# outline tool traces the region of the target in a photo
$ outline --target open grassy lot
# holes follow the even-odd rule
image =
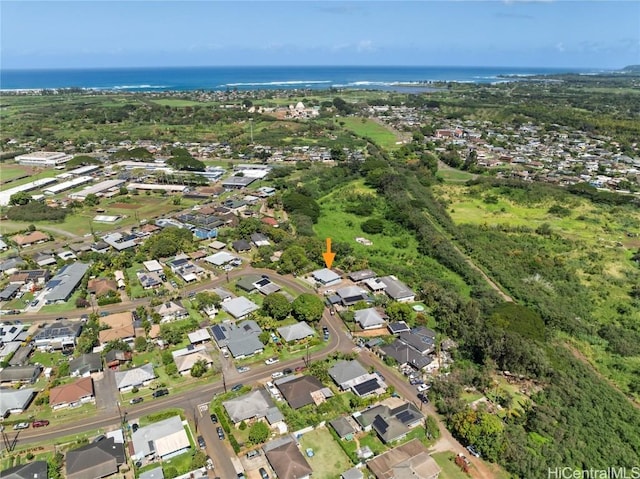
[[[305,434],[300,439],[301,446],[303,453],[308,448],[312,448],[314,453],[313,457],[307,457],[307,460],[313,469],[313,477],[323,479],[333,479],[337,477],[343,472],[351,467],[351,462],[339,445],[334,440],[330,432],[324,426]]]
[[[146,220],[150,221],[155,218],[174,211],[178,211],[195,204],[193,201],[182,199],[180,205],[173,205],[173,197],[154,194],[148,195],[132,195],[131,200],[124,197],[118,197],[101,202],[98,207],[90,207],[86,206],[75,211],[67,216],[63,222],[38,221],[37,226],[49,227],[52,234],[56,236],[55,229],[66,231],[71,235],[80,236],[88,235],[93,232],[98,233],[111,231],[115,228],[128,227],[138,225],[141,220]],[[30,222],[3,221],[1,232],[6,233],[26,229]],[[104,223],[94,222],[93,218],[98,214],[107,215],[119,215],[123,217],[115,223]],[[98,213],[96,209],[101,209],[105,212]]]
[[[367,138],[374,142],[378,145],[387,150],[393,150],[399,148],[400,145],[395,143],[399,140],[393,132],[376,122],[370,119],[353,117],[339,118],[340,123],[344,122],[344,127],[349,130],[359,135]]]
[[[516,268],[511,271],[511,277],[533,284],[544,292],[553,295],[562,284],[563,278],[557,271],[564,271],[566,280],[581,287],[585,299],[582,303],[588,311],[593,332],[579,336],[558,332],[560,338],[578,348],[593,366],[627,392],[629,383],[640,366],[640,356],[632,354],[612,354],[611,343],[603,339],[598,332],[602,327],[631,325],[640,323],[640,309],[630,294],[632,287],[640,281],[640,272],[630,259],[632,254],[640,248],[640,240],[636,235],[640,228],[640,215],[632,205],[620,206],[594,203],[586,199],[571,195],[524,197],[522,191],[503,187],[471,186],[444,184],[434,188],[439,197],[446,202],[449,214],[466,234],[472,233],[476,237],[491,235],[497,240],[504,241],[507,256],[518,262],[530,273],[524,274]],[[476,262],[492,274],[507,274],[507,270],[489,261],[482,252],[475,252]],[[550,233],[546,235],[535,232],[545,227]],[[529,257],[532,262],[529,266],[523,258]],[[513,288],[521,287],[518,283],[512,283]],[[578,294],[574,286],[572,296]],[[539,272],[531,276],[531,271]]]
[[[13,179],[24,175],[28,175],[32,173],[31,168],[16,164],[4,162],[0,164],[0,181],[3,185]],[[8,183],[4,188],[9,188],[13,186],[13,183]]]
[[[433,259],[419,254],[417,250],[417,242],[414,237],[393,223],[385,221],[385,230],[379,234],[368,234],[363,232],[360,225],[369,218],[344,211],[349,205],[348,195],[353,193],[373,195],[376,194],[361,181],[356,181],[335,190],[319,200],[321,215],[314,229],[319,238],[331,237],[334,242],[338,241],[348,243],[358,255],[366,258],[371,267],[380,269],[379,273],[395,273],[409,281],[410,275],[419,269],[427,276],[442,278],[451,283],[461,294],[469,295],[469,288],[461,278]],[[378,205],[370,217],[381,218],[385,213]],[[355,241],[355,237],[363,237],[371,241],[372,245],[366,246]],[[375,203],[375,196],[370,197]],[[404,268],[401,272],[396,268]]]
[[[455,454],[448,452],[440,452],[432,454],[432,456],[442,471],[439,477],[442,479],[469,479],[469,475],[463,472],[454,462]]]

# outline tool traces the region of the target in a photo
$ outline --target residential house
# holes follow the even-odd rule
[[[247,252],[251,250],[251,244],[247,241],[242,239],[234,242],[232,244],[233,249],[238,253]]]
[[[172,321],[189,317],[189,313],[187,309],[183,306],[181,302],[177,301],[167,301],[155,307],[154,310],[156,312],[160,315],[161,319],[160,323],[164,323]]]
[[[254,283],[254,285],[260,293],[266,296],[267,295],[280,291],[281,287],[275,283],[274,283],[268,278],[262,278]]]
[[[118,251],[122,251],[136,246],[138,237],[134,235],[124,235],[119,232],[115,232],[103,236],[102,240],[110,246]]]
[[[325,268],[319,270],[313,271],[311,274],[313,279],[322,286],[325,287],[331,286],[339,284],[342,280],[341,276],[329,269]]]
[[[89,403],[95,403],[95,397],[92,377],[84,377],[72,383],[52,388],[49,395],[49,405],[55,410],[70,407],[75,407]]]
[[[91,251],[99,253],[104,254],[108,252],[110,248],[109,244],[103,241],[97,241],[91,245]]]
[[[35,390],[30,388],[16,389],[12,388],[0,387],[0,418],[5,418],[10,414],[22,414],[29,406],[36,394]],[[3,477],[0,473],[0,477]]]
[[[244,421],[252,421],[265,419],[270,425],[274,426],[278,423],[284,421],[284,418],[273,402],[268,392],[262,389],[257,389],[234,399],[228,400],[222,403],[231,421],[237,426]]]
[[[132,459],[136,461],[159,459],[166,460],[183,453],[189,450],[190,444],[185,428],[179,416],[173,416],[163,420],[140,428],[136,431],[132,433],[132,438],[133,450]]]
[[[261,279],[261,277],[257,275],[247,275],[240,278],[236,283],[237,288],[248,293],[252,293],[256,291],[257,287],[255,283]]]
[[[238,258],[230,253],[225,251],[220,251],[209,256],[205,257],[204,260],[214,265],[214,266],[221,267],[225,265],[234,261],[238,260]]]
[[[175,363],[177,367],[178,371],[181,375],[188,375],[196,362],[202,361],[206,364],[206,368],[210,368],[213,363],[213,360],[207,351],[204,350],[200,351],[196,351],[190,354],[185,355],[174,358]]]
[[[197,345],[202,344],[211,340],[211,335],[208,329],[203,328],[187,334],[188,335],[189,340],[192,345]]]
[[[4,479],[29,479],[48,478],[48,462],[40,460],[19,465],[0,471],[0,476]]]
[[[289,405],[294,409],[298,409],[309,404],[321,404],[327,398],[333,396],[331,390],[323,385],[315,376],[303,375],[298,377],[289,377],[276,381],[276,386]]]
[[[100,344],[104,345],[111,341],[116,341],[120,340],[131,343],[135,340],[135,330],[133,322],[133,316],[131,312],[125,311],[126,312],[117,313],[102,317],[99,320],[101,326],[109,328],[107,329],[103,329],[99,331],[99,338]]]
[[[99,372],[103,370],[102,360],[99,353],[90,353],[86,354],[83,354],[76,358],[72,359],[69,363],[70,376],[79,376],[86,377],[96,372]]]
[[[243,319],[252,313],[260,309],[257,304],[244,297],[240,296],[224,302],[221,304],[221,308],[236,319]]]
[[[140,473],[140,474],[137,479],[165,479],[162,467],[158,466],[150,470],[146,470],[146,471]]]
[[[259,335],[263,332],[256,322],[252,320],[246,320],[236,324],[229,322],[213,325],[211,329],[213,337],[220,348],[227,348],[233,357],[237,359],[247,357],[261,353],[264,349],[264,345],[259,339]]]
[[[376,308],[367,308],[361,310],[355,311],[354,319],[360,326],[364,330],[381,328],[385,325],[385,321],[386,315],[383,316]]]
[[[12,274],[9,278],[9,284],[28,285],[42,286],[50,279],[50,271],[43,269],[39,269],[35,270],[26,270],[18,271]]]
[[[71,296],[82,280],[90,265],[85,263],[78,262],[64,266],[44,287],[48,290],[44,297],[46,304],[50,304],[67,301]]]
[[[8,249],[8,245],[7,244],[4,240],[0,239],[0,252],[5,251]]]
[[[357,423],[349,416],[342,416],[328,422],[339,437],[341,439],[349,438],[359,430]]]
[[[348,278],[355,283],[359,283],[369,279],[375,278],[377,276],[375,272],[369,269],[357,271],[348,274]]]
[[[50,253],[40,252],[33,257],[34,262],[39,266],[42,267],[56,264],[57,261],[54,255]]]
[[[369,296],[365,290],[358,286],[346,286],[348,287],[339,288],[336,292],[335,296],[339,297],[339,302],[346,307],[351,306],[357,303],[362,301],[366,302],[370,302]],[[331,302],[335,304],[335,300]]]
[[[20,285],[16,284],[9,284],[1,291],[0,292],[0,301],[8,301],[14,298],[14,297],[18,292],[20,289]]]
[[[315,335],[315,330],[309,326],[306,322],[298,322],[292,325],[277,328],[278,332],[285,342],[296,341],[303,339],[307,337]]]
[[[35,364],[37,365],[15,366],[10,366],[3,368],[0,372],[0,383],[21,384],[33,384],[36,382],[42,371],[42,366]]]
[[[364,431],[374,430],[381,440],[386,444],[401,439],[407,435],[412,428],[422,424],[424,420],[424,416],[413,403],[404,401],[397,398],[391,398],[381,403],[352,415]]]
[[[380,278],[380,281],[386,285],[385,292],[390,298],[396,301],[401,302],[415,302],[415,293],[403,283],[394,276],[387,276]]]
[[[205,273],[204,269],[192,263],[187,255],[180,255],[173,260],[167,263],[173,273],[177,275],[187,283],[198,280],[199,277]]]
[[[37,348],[41,350],[47,349],[51,350],[72,349],[75,347],[77,340],[82,328],[82,324],[78,323],[67,323],[55,322],[49,324],[37,332],[33,338],[34,343]]]
[[[119,391],[124,392],[131,390],[134,387],[146,387],[157,377],[153,369],[153,364],[147,363],[142,366],[124,371],[119,371],[115,373],[115,378],[116,386]]]
[[[126,364],[126,363],[131,361],[133,354],[129,351],[124,351],[117,349],[110,349],[105,356],[105,362],[106,366],[110,369],[118,369],[120,365]]]
[[[260,233],[255,233],[250,236],[252,243],[257,247],[268,246],[272,245],[271,244],[268,238],[264,235]]]
[[[122,290],[126,288],[125,277],[124,272],[120,270],[115,270],[114,272],[114,276],[118,289]]]
[[[100,441],[91,443],[76,449],[68,451],[65,458],[66,475],[67,479],[97,479],[109,476],[118,472],[120,466],[126,462],[124,444],[116,442],[114,438],[105,438]]]
[[[272,441],[264,446],[265,454],[269,463],[279,479],[309,479],[313,471],[311,467],[299,449],[294,439],[290,436],[278,440]]]
[[[150,261],[145,261],[144,260],[143,265],[148,272],[162,274],[164,269],[162,265],[159,261],[155,260],[148,260]]]
[[[377,374],[370,373],[356,360],[349,361],[343,360],[337,363],[328,371],[331,378],[339,385],[342,390],[347,390],[351,389],[354,393],[361,397],[376,393],[381,395],[386,389],[386,385]]]
[[[261,220],[262,223],[266,224],[275,228],[279,228],[279,224],[277,220],[271,217],[263,217]]]
[[[34,244],[42,243],[50,240],[50,236],[47,234],[40,231],[34,231],[27,234],[21,234],[13,236],[12,239],[18,247],[22,248],[30,246]]]
[[[12,257],[0,262],[0,272],[6,275],[10,275],[16,272],[22,266],[26,264],[22,258],[18,257]]]
[[[145,273],[141,271],[137,271],[136,275],[141,285],[145,290],[157,288],[161,286],[163,282],[160,276],[156,273]]]
[[[392,479],[400,477],[410,477],[413,479],[438,479],[441,470],[435,461],[429,454],[427,449],[418,439],[414,439],[406,443],[392,449],[367,462],[367,466],[377,479]]]
[[[87,288],[88,292],[94,294],[98,297],[107,295],[112,292],[117,292],[118,288],[118,285],[116,281],[103,278],[93,278],[88,281]]]
[[[364,473],[359,469],[356,467],[354,467],[346,471],[341,474],[340,479],[365,479]]]

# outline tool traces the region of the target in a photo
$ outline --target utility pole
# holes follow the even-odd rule
[[[253,118],[251,118],[249,119],[250,125],[250,130],[251,144],[253,144],[253,128],[252,126],[253,122]]]

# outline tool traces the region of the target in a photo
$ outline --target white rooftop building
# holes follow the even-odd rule
[[[15,161],[19,164],[46,167],[53,167],[67,162],[72,159],[72,156],[62,152],[49,152],[39,151],[17,156],[15,157]]]

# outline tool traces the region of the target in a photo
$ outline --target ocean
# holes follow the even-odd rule
[[[587,74],[597,71],[587,69],[488,67],[454,67],[350,66],[286,66],[264,67],[253,66],[249,67],[194,67],[79,69],[0,70],[0,90],[11,90],[72,88],[131,91],[179,91],[236,89],[241,90],[270,89],[315,89],[342,88],[390,89],[415,88],[424,82],[456,82],[489,83],[522,79],[532,75],[565,73],[569,72]]]

